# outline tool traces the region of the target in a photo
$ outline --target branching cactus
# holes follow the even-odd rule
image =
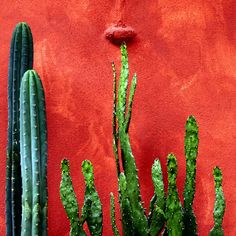
[[[8,133],[7,156],[6,185],[6,236],[20,235],[21,229],[21,213],[22,209],[21,204],[22,185],[21,178],[20,155],[20,122],[19,120],[20,112],[19,108],[20,86],[23,75],[28,69],[32,69],[33,63],[33,41],[31,31],[29,27],[26,23],[19,23],[15,28],[12,36],[10,52],[10,57],[8,77]]]
[[[195,118],[191,115],[187,120],[186,124],[185,145],[186,167],[186,175],[185,186],[183,195],[184,197],[184,215],[183,219],[184,221],[184,228],[183,235],[190,236],[188,235],[194,236],[198,235],[197,234],[197,229],[196,218],[194,214],[192,205],[193,205],[194,196],[195,192],[196,172],[196,163],[198,151],[198,145],[199,141],[198,136],[198,127]]]
[[[22,217],[21,236],[47,236],[47,201],[48,197],[47,190],[47,134],[46,121],[45,100],[44,93],[41,81],[37,73],[33,70],[29,70],[24,75],[22,79],[20,93],[20,139],[21,161],[22,187]]]
[[[176,183],[177,171],[177,162],[176,158],[173,154],[169,154],[167,160],[168,181],[168,192],[166,204],[166,217],[167,219],[166,228],[169,236],[182,236],[183,228],[183,212],[180,200],[178,194]]]
[[[128,213],[133,222],[132,226],[132,231],[131,235],[140,235],[144,236],[148,234],[148,224],[144,209],[142,205],[142,200],[141,200],[139,183],[136,165],[135,160],[133,156],[128,133],[130,120],[131,118],[132,104],[136,86],[136,75],[134,75],[131,84],[129,96],[128,98],[127,94],[129,73],[128,62],[128,56],[125,44],[121,45],[122,63],[120,74],[119,86],[118,87],[118,93],[116,93],[116,71],[113,63],[114,87],[114,99],[113,122],[113,147],[115,155],[116,161],[117,172],[119,180],[119,186],[122,187],[125,181],[126,190],[125,193],[128,196],[123,196],[121,188],[119,193],[120,195],[121,212],[122,214],[127,211],[127,207],[130,208],[130,212]],[[124,173],[120,176],[119,156],[118,146],[118,141],[120,145],[121,162],[123,167]],[[126,232],[127,227],[123,227],[128,224],[126,223],[127,217],[122,217],[123,232],[124,236],[131,232]],[[125,201],[125,209],[123,209],[124,203]]]
[[[102,236],[102,207],[100,199],[94,185],[94,178],[93,167],[90,161],[86,160],[82,162],[82,170],[84,177],[86,186],[84,200],[81,217],[79,215],[79,208],[75,193],[73,187],[72,181],[70,176],[69,161],[65,159],[61,161],[62,179],[61,177],[60,191],[60,196],[64,207],[68,217],[70,221],[70,236],[87,236],[83,229],[83,225],[86,220],[91,236]]]
[[[209,236],[223,236],[224,234],[222,226],[223,218],[225,210],[226,205],[222,187],[222,181],[223,177],[222,176],[222,172],[220,168],[219,167],[215,167],[213,171],[214,180],[215,184],[215,201],[213,217],[214,217],[214,226],[210,232]]]

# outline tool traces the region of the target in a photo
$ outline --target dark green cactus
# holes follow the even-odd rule
[[[183,231],[183,212],[180,200],[179,199],[176,183],[177,171],[177,162],[176,158],[173,154],[169,154],[167,160],[168,181],[168,193],[166,203],[166,217],[167,219],[166,228],[169,236],[181,236]]]
[[[222,172],[220,168],[219,167],[215,167],[213,171],[214,180],[215,184],[215,200],[213,218],[214,216],[214,226],[210,232],[209,236],[223,236],[224,234],[224,232],[222,226],[223,218],[225,210],[226,205],[222,187],[222,181],[223,177],[222,176]]]
[[[131,117],[132,105],[134,95],[136,86],[136,74],[132,79],[130,92],[128,102],[128,106],[126,105],[129,72],[128,65],[128,56],[125,44],[121,45],[122,63],[118,92],[118,96],[116,93],[116,73],[115,68],[113,63],[114,87],[114,99],[113,122],[113,147],[116,160],[117,172],[119,176],[120,172],[118,150],[118,140],[120,143],[121,155],[121,159],[124,171],[124,175],[126,180],[127,192],[126,190],[127,197],[125,201],[128,201],[130,206],[130,214],[133,221],[133,234],[138,236],[139,235],[143,236],[148,234],[148,225],[146,216],[142,204],[140,193],[139,181],[138,178],[136,165],[134,157],[132,153],[129,137],[128,130]],[[120,201],[124,199],[124,195],[119,197]],[[127,232],[122,232],[125,234]]]
[[[186,123],[185,145],[186,167],[186,175],[185,186],[183,195],[184,199],[184,216],[183,214],[184,228],[183,235],[189,236],[188,235],[196,236],[197,234],[197,229],[196,218],[194,214],[193,207],[192,208],[194,197],[195,192],[196,172],[196,163],[198,151],[198,145],[199,141],[198,136],[198,127],[195,119],[193,116],[189,116]]]
[[[23,75],[28,69],[32,69],[33,65],[33,41],[31,31],[29,27],[26,23],[19,23],[15,28],[12,36],[10,52],[10,58],[8,76],[8,133],[7,156],[6,183],[6,236],[20,235],[21,229],[21,213],[22,215],[21,199],[22,189],[20,159],[20,127],[19,118],[20,114],[19,108],[20,86]]]
[[[151,199],[150,206],[150,212],[148,218],[149,228],[149,232],[150,236],[155,236],[159,234],[162,230],[165,222],[165,206],[166,202],[165,198],[164,185],[162,172],[161,165],[159,160],[155,160],[153,165],[152,168],[152,178],[155,192],[153,198]]]
[[[30,235],[35,236],[40,235],[47,235],[47,159],[47,139],[46,116],[44,92],[41,81],[37,73],[33,70],[29,70],[24,75],[22,79],[20,93],[20,139],[21,161],[22,187],[22,218],[21,235],[24,236]]]
[[[60,187],[60,196],[68,217],[70,221],[70,236],[86,236],[85,232],[83,229],[83,225],[86,220],[91,236],[102,236],[102,207],[100,199],[94,185],[94,178],[93,167],[91,162],[87,160],[83,161],[82,166],[82,170],[84,177],[86,185],[84,200],[82,211],[82,215],[79,219],[79,208],[76,197],[73,187],[69,169],[69,161],[65,159],[61,162],[62,176]]]
[[[117,226],[116,222],[115,209],[115,202],[113,193],[111,193],[110,196],[110,204],[111,208],[110,212],[110,216],[112,227],[113,235],[116,236],[120,236]]]

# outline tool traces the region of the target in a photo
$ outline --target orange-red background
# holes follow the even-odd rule
[[[197,182],[194,206],[198,221],[199,235],[207,235],[213,223],[212,215],[214,202],[214,192],[212,170],[215,165],[219,165],[223,170],[224,178],[224,189],[227,205],[223,226],[227,236],[236,236],[235,220],[236,216],[236,64],[236,3],[232,0],[198,0],[194,1],[182,0],[173,1],[169,0],[134,0],[127,1],[123,16],[126,23],[136,29],[137,39],[128,47],[131,72],[137,71],[138,83],[134,104],[130,134],[134,153],[139,171],[142,196],[147,208],[153,192],[150,171],[154,158],[159,157],[162,163],[166,180],[166,155],[173,151],[178,159],[179,168],[178,181],[179,191],[181,198],[185,176],[184,139],[184,127],[187,116],[192,113],[196,116],[200,131],[200,144],[197,165]],[[2,0],[0,10],[0,157],[0,235],[5,235],[5,172],[7,121],[7,78],[9,47],[12,31],[18,21],[26,21],[31,27],[34,38],[35,60],[34,67],[41,76],[46,92],[49,144],[48,175],[49,197],[49,236],[69,235],[69,223],[59,198],[60,162],[63,157],[69,157],[74,185],[81,208],[83,200],[84,183],[81,171],[81,161],[89,158],[94,165],[97,189],[103,202],[104,222],[104,236],[112,235],[109,217],[109,193],[112,191],[117,194],[117,180],[112,149],[111,122],[112,114],[112,75],[110,62],[114,60],[119,66],[120,55],[119,48],[111,44],[103,36],[104,30],[119,19],[120,13],[115,0],[63,0],[59,1],[39,0],[28,0],[20,1]]]

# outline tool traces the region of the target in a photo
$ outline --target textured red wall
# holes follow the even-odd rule
[[[185,175],[184,140],[184,127],[187,116],[192,113],[196,116],[200,129],[200,145],[197,166],[197,191],[194,206],[199,227],[199,235],[207,235],[213,223],[212,214],[214,202],[214,193],[212,169],[216,164],[222,168],[224,176],[224,189],[227,205],[224,221],[225,236],[236,236],[235,220],[236,216],[236,93],[236,5],[234,0],[198,0],[194,1],[182,0],[173,1],[169,0],[126,1],[123,17],[126,23],[136,29],[137,39],[128,47],[131,73],[136,71],[138,75],[138,83],[133,112],[133,116],[130,133],[133,149],[137,162],[143,199],[147,208],[153,191],[150,171],[154,158],[160,158],[165,172],[166,155],[173,151],[178,158],[179,170],[178,179],[179,193],[182,193]],[[94,165],[97,189],[101,197],[104,213],[104,236],[112,235],[109,217],[109,195],[111,191],[117,193],[117,182],[112,147],[111,125],[112,115],[112,74],[110,61],[114,60],[119,66],[120,54],[119,49],[104,39],[103,33],[105,29],[118,20],[120,14],[115,0],[63,0],[59,1],[39,0],[10,1],[2,0],[0,10],[0,157],[0,235],[5,235],[5,159],[7,124],[7,72],[10,40],[13,28],[20,21],[28,22],[33,32],[35,53],[35,68],[41,76],[46,92],[49,144],[48,176],[49,194],[49,236],[68,235],[69,225],[59,197],[60,169],[60,162],[63,157],[69,157],[75,189],[81,206],[83,201],[84,182],[81,172],[81,161],[89,158]]]

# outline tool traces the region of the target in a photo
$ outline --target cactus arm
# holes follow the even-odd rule
[[[84,177],[86,185],[84,204],[83,209],[83,214],[86,210],[86,216],[87,214],[86,220],[90,232],[92,236],[101,236],[103,227],[102,226],[102,207],[100,199],[94,185],[94,178],[93,167],[91,162],[87,160],[84,160],[82,164],[82,170]]]
[[[137,76],[135,73],[132,79],[130,91],[129,97],[128,104],[127,114],[125,120],[125,126],[126,132],[128,132],[130,121],[131,120],[132,108],[133,100],[136,88],[137,82]]]
[[[131,207],[127,192],[127,185],[126,178],[124,173],[121,173],[119,177],[119,197],[120,207],[122,218],[122,223],[123,235],[126,236],[130,236],[135,235],[134,229],[133,226],[133,216]]]
[[[193,207],[192,208],[194,197],[195,192],[196,172],[196,163],[198,151],[198,145],[199,141],[198,136],[198,127],[195,118],[192,116],[190,116],[187,121],[186,124],[185,145],[186,167],[186,173],[185,186],[183,195],[184,199],[184,216],[183,214],[184,228],[183,235],[191,235],[196,236],[197,234],[197,229],[196,218],[194,214]]]
[[[151,236],[155,236],[159,234],[161,231],[164,225],[165,221],[165,217],[164,213],[165,209],[165,198],[164,185],[163,178],[160,161],[159,160],[155,160],[153,165],[152,168],[152,178],[154,186],[155,192],[155,197],[152,199],[153,203],[152,202],[150,203],[152,212],[148,215],[150,215],[149,220],[149,233]]]
[[[215,195],[214,214],[213,212],[214,220],[214,226],[211,230],[209,235],[212,236],[223,236],[224,234],[224,232],[222,226],[223,219],[226,205],[222,186],[222,172],[220,168],[219,167],[215,167],[213,171],[215,186]]]
[[[62,202],[62,203],[67,214],[67,216],[70,221],[70,236],[84,236],[86,235],[84,231],[83,230],[82,226],[79,221],[79,209],[76,197],[72,183],[71,177],[70,176],[69,161],[65,159],[61,161],[61,168],[62,172],[61,175],[60,191],[60,195]]]
[[[119,177],[120,171],[119,157],[118,150],[118,138],[117,127],[116,116],[117,110],[116,106],[117,100],[116,83],[117,78],[116,75],[116,70],[115,65],[116,64],[112,63],[113,77],[113,119],[112,123],[113,131],[113,151],[115,156],[116,168],[117,174]]]
[[[11,236],[13,234],[19,235],[21,230],[21,192],[22,194],[21,185],[22,185],[21,180],[20,155],[19,130],[20,126],[19,121],[19,107],[20,85],[22,77],[25,71],[32,68],[33,64],[33,41],[31,32],[29,26],[25,23],[19,23],[15,28],[11,41],[10,58],[8,74],[8,142],[7,151],[6,192],[6,201],[7,235]]]
[[[110,212],[110,216],[112,227],[113,235],[116,236],[120,236],[116,223],[115,210],[115,202],[113,193],[110,193],[110,205],[111,207]]]
[[[183,213],[181,203],[179,199],[176,183],[177,171],[177,163],[176,158],[173,154],[169,154],[167,160],[168,181],[168,193],[166,203],[166,215],[167,221],[166,226],[168,233],[169,236],[182,236],[183,224]]]

